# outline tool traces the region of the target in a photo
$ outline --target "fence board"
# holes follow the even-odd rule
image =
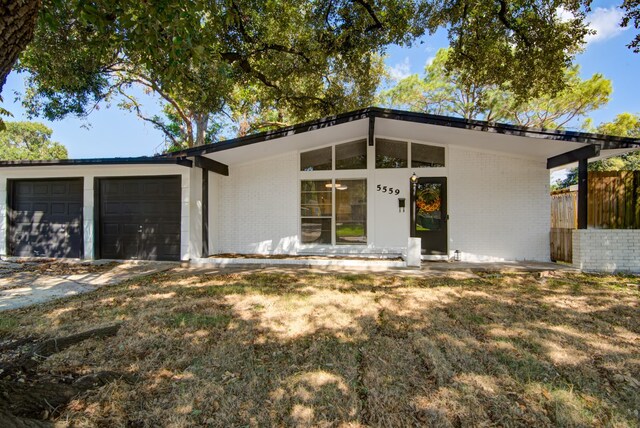
[[[598,172],[590,171],[588,177],[588,227],[593,228],[619,229],[640,228],[640,171],[628,171]],[[569,192],[565,191],[551,194],[551,228],[577,228],[577,192]]]
[[[551,195],[551,228],[577,228],[577,192],[568,192],[558,193]]]
[[[551,250],[550,255],[552,261],[561,261],[571,263],[572,261],[572,228],[552,228],[550,234],[550,240]]]
[[[588,227],[603,229],[640,229],[640,171],[595,172],[591,170],[588,174]],[[552,260],[572,262],[572,230],[577,228],[577,191],[566,191],[554,192],[551,196],[551,226],[550,239]]]

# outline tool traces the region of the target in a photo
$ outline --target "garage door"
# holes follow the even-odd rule
[[[180,260],[181,202],[181,176],[156,176],[145,177],[101,178],[98,182],[98,241],[99,257],[109,259]]]
[[[16,256],[27,257],[81,258],[83,254],[82,216],[83,196],[83,181],[80,177],[75,179],[9,180],[9,223],[8,246],[10,254]]]

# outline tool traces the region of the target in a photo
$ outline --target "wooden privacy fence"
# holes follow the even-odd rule
[[[591,170],[588,174],[588,227],[602,229],[640,229],[640,171],[595,172]],[[551,260],[572,262],[572,230],[577,228],[577,191],[562,190],[551,194]]]
[[[617,229],[640,229],[640,203],[639,199],[640,189],[640,171],[621,171],[619,172],[589,172],[588,177],[588,226],[594,228]]]

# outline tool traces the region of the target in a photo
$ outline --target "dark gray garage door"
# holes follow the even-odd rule
[[[180,260],[181,180],[180,176],[156,176],[154,177],[139,177],[105,178],[98,179],[97,191],[98,211],[98,241],[99,257],[109,259]]]
[[[9,223],[8,246],[10,255],[23,257],[42,256],[42,257],[79,258],[83,255],[82,217],[83,195],[83,181],[80,177],[75,179],[12,180],[8,181],[9,189]]]

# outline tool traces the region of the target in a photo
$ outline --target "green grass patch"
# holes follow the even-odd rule
[[[339,237],[359,237],[365,235],[364,228],[362,225],[342,225],[336,227],[336,235]]]
[[[17,328],[19,324],[17,320],[15,318],[8,316],[4,315],[0,315],[0,334],[4,335],[12,332]]]

